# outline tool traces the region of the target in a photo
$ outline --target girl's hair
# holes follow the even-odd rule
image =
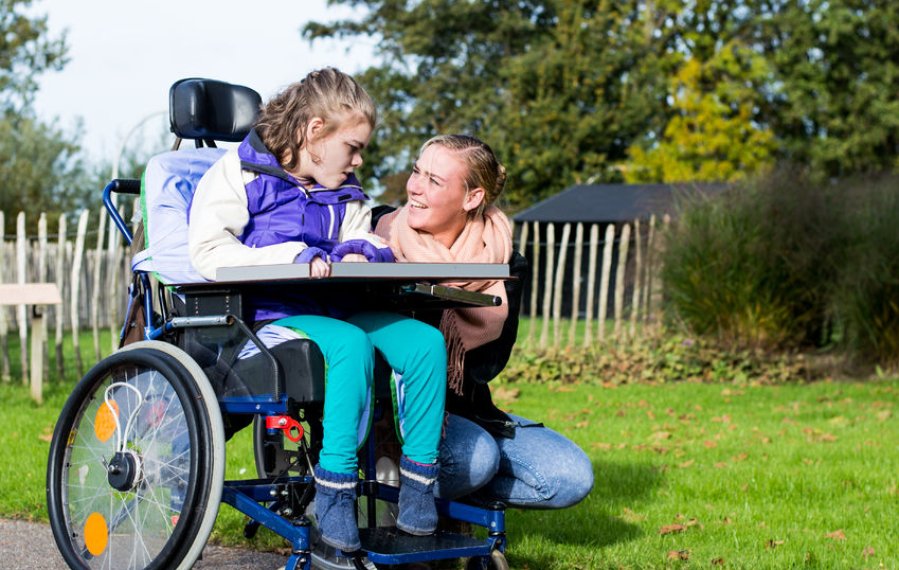
[[[355,114],[367,121],[373,129],[377,124],[377,110],[372,98],[352,77],[334,68],[329,67],[309,73],[304,79],[288,86],[262,106],[255,128],[263,142],[286,170],[293,170],[299,163],[301,149],[306,143],[306,128],[311,118],[320,117],[326,122],[322,136],[329,134],[338,128],[342,121]]]
[[[503,191],[506,179],[506,169],[498,160],[490,146],[474,136],[457,134],[435,136],[422,145],[419,155],[432,145],[437,145],[455,152],[463,157],[468,170],[465,180],[466,190],[479,187],[483,188],[485,193],[484,198],[479,208],[472,212],[472,216],[482,214],[484,210],[496,200]]]

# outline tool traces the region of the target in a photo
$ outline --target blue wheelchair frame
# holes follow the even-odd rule
[[[398,499],[398,488],[378,483],[376,475],[375,435],[371,433],[365,447],[364,478],[358,485],[359,496],[367,496],[367,527],[360,530],[364,554],[374,564],[404,564],[456,558],[471,558],[469,568],[507,567],[502,556],[506,546],[504,505],[497,503],[485,508],[454,501],[437,500],[438,511],[441,516],[486,528],[488,537],[484,540],[459,535],[439,534],[433,537],[407,537],[397,535],[395,530],[376,529],[376,499],[396,503]],[[300,504],[310,496],[314,481],[311,475],[260,479],[225,481],[221,500],[251,518],[245,532],[249,537],[260,524],[291,542],[292,550],[286,565],[287,570],[298,568],[306,570],[312,567],[310,521],[303,515],[287,518],[275,512],[285,505]],[[140,296],[128,295],[131,302],[140,302],[147,323],[142,336],[147,340],[161,340],[181,329],[192,328],[237,326],[254,342],[269,362],[280,386],[275,400],[269,396],[257,398],[251,396],[233,400],[223,399],[219,401],[221,412],[231,414],[255,414],[261,416],[278,416],[290,413],[291,407],[284,389],[284,379],[278,361],[239,316],[228,314],[185,317],[172,317],[165,314],[165,299],[159,299],[163,312],[161,324],[154,322],[153,296],[150,277],[145,271],[134,271],[142,290]],[[140,182],[136,180],[113,180],[104,189],[103,202],[110,217],[129,245],[135,239],[113,202],[112,193],[140,194]],[[503,562],[497,567],[497,554]],[[268,433],[273,435],[278,431],[270,429]]]

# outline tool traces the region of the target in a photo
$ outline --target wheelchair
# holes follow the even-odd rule
[[[190,568],[200,558],[223,502],[248,516],[245,536],[249,537],[262,525],[287,540],[292,547],[285,569],[370,568],[467,557],[467,569],[507,568],[504,506],[498,503],[483,507],[456,501],[437,500],[441,517],[486,528],[486,538],[441,531],[430,537],[405,537],[384,519],[398,499],[398,488],[384,482],[372,433],[360,449],[359,517],[368,523],[360,531],[363,548],[360,553],[329,552],[318,540],[310,506],[314,498],[314,466],[320,448],[325,366],[320,351],[311,340],[299,338],[270,342],[265,326],[249,321],[246,298],[279,287],[278,283],[203,281],[187,261],[187,214],[193,190],[202,173],[225,152],[215,143],[242,141],[254,122],[262,99],[250,88],[207,79],[190,78],[175,82],[170,91],[170,123],[177,140],[172,151],[151,158],[142,180],[113,180],[104,188],[103,201],[113,222],[135,251],[121,348],[94,366],[76,385],[59,417],[51,442],[46,487],[48,509],[55,542],[66,563],[73,568]],[[252,424],[257,479],[225,481],[226,437]],[[446,299],[407,284],[371,282],[359,294],[389,304],[400,294],[413,294],[438,309]],[[113,194],[140,196],[144,237],[134,235],[114,204]],[[391,413],[390,372],[382,362],[376,371],[375,413]],[[310,291],[328,290],[342,285],[309,282]],[[193,148],[179,149],[183,140],[194,140]]]

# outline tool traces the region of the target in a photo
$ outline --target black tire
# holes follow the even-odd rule
[[[480,557],[470,558],[465,566],[465,570],[509,570],[510,567],[503,553],[498,550],[493,550],[489,556],[490,557]]]
[[[153,341],[135,343],[96,364],[78,384],[61,412],[51,443],[47,479],[47,497],[51,526],[58,549],[71,568],[190,568],[201,553],[218,512],[224,475],[224,437],[218,405],[210,386],[196,364],[180,350],[170,345]],[[112,404],[105,403],[107,393]]]

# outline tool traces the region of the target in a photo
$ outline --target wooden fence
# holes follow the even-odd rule
[[[62,344],[64,331],[80,331],[89,329],[93,331],[93,362],[114,348],[117,343],[130,275],[129,260],[119,232],[109,222],[105,210],[85,211],[74,220],[74,228],[69,228],[69,220],[64,216],[60,216],[58,226],[51,234],[44,213],[40,216],[37,235],[26,235],[26,216],[20,212],[16,218],[16,232],[13,239],[0,239],[0,283],[54,282],[62,293],[63,304],[46,309],[45,326],[54,330],[48,337],[55,343],[56,367],[60,378],[65,367]],[[5,382],[10,379],[9,333],[17,330],[21,347],[27,346],[29,315],[23,305],[15,308],[0,307],[0,373]],[[73,338],[75,366],[80,376],[85,370],[79,337],[76,333]],[[104,351],[100,344],[100,329],[110,328],[113,346]],[[23,349],[22,364],[23,380],[28,378],[27,360]],[[4,213],[0,211],[0,228],[4,228]]]
[[[537,222],[521,224],[517,229],[517,250],[529,259],[531,268],[530,282],[524,284],[522,313],[530,317],[526,337],[527,346],[542,348],[580,345],[587,347],[596,343],[632,339],[660,320],[661,298],[659,228],[671,222],[667,215],[659,222],[655,216],[628,224],[541,223]],[[583,322],[583,331],[578,334],[579,322]]]
[[[520,224],[516,229],[517,247],[531,262],[531,278],[524,285],[523,314],[530,317],[526,338],[527,346],[542,348],[575,345],[579,337],[583,346],[613,340],[617,341],[639,335],[646,325],[657,322],[661,295],[659,287],[658,222],[654,217],[629,224]],[[127,285],[130,279],[129,256],[122,239],[103,209],[82,212],[70,230],[66,216],[60,217],[58,226],[51,234],[44,215],[40,215],[38,235],[25,235],[26,217],[21,212],[16,218],[16,234],[0,240],[0,283],[55,282],[63,295],[63,305],[47,309],[45,322],[55,332],[46,336],[55,342],[56,368],[61,377],[64,366],[62,343],[64,331],[93,330],[93,361],[116,346],[127,296]],[[3,380],[10,378],[9,333],[17,330],[21,346],[27,346],[29,318],[24,306],[14,308],[0,307],[0,364]],[[75,366],[80,376],[85,369],[78,335],[73,335]],[[107,351],[100,344],[100,329],[109,328],[113,342]],[[26,356],[22,356],[23,379],[28,377]],[[4,227],[4,214],[0,211],[0,228]],[[583,333],[576,333],[582,320]]]

